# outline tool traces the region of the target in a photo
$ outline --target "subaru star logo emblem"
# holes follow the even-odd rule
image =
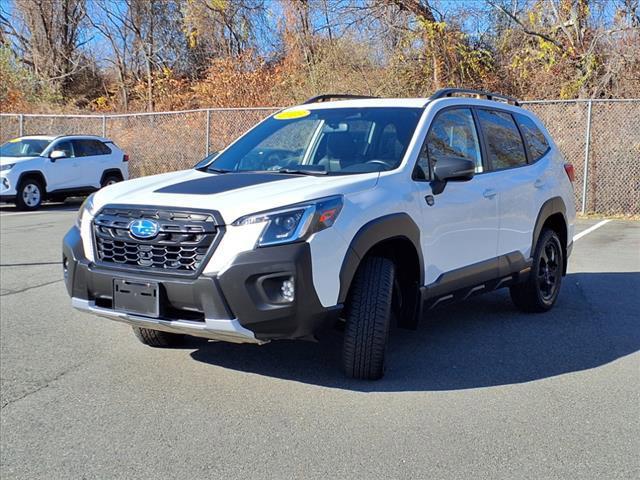
[[[129,228],[130,233],[133,237],[141,239],[149,239],[155,237],[159,231],[159,227],[158,223],[152,220],[146,219],[140,219],[134,221],[130,223]]]

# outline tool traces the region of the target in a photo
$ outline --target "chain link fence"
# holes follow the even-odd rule
[[[575,101],[539,101],[525,102],[524,107],[532,111],[542,120],[566,159],[574,165],[576,176],[575,188],[576,207],[580,213],[586,213],[636,215],[640,214],[640,100],[579,100]]]
[[[130,157],[130,176],[136,177],[188,168],[208,154],[221,149],[261,120],[279,109],[275,108],[227,108],[170,112],[108,115],[66,115],[0,114],[0,143],[21,135],[36,134],[90,134],[108,137],[121,147]],[[574,165],[576,173],[575,191],[577,211],[585,213],[640,215],[640,100],[585,100],[563,101],[525,101],[524,107],[532,111],[544,122],[566,159]]]

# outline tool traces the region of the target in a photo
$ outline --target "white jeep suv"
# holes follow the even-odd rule
[[[322,326],[344,325],[343,366],[348,376],[367,379],[381,378],[390,323],[394,318],[400,327],[413,328],[429,308],[507,286],[516,307],[528,312],[545,312],[556,303],[572,244],[574,216],[573,174],[539,119],[508,98],[482,92],[447,89],[425,99],[354,98],[343,95],[321,96],[267,118],[200,168],[136,179],[104,188],[87,199],[62,245],[65,282],[75,308],[132,325],[136,335],[145,345],[174,346],[185,334],[219,340],[260,344],[277,339],[311,339]]]
[[[39,135],[16,138],[0,146],[0,201],[15,203],[18,208],[25,210],[34,210],[40,207],[43,200],[63,201],[68,196],[88,194],[113,183],[128,179],[128,157],[112,141],[102,137],[78,135],[68,136],[50,136]]]

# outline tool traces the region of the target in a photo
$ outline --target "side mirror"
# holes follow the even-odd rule
[[[52,163],[59,159],[67,158],[67,153],[61,150],[55,150],[50,153],[49,157]]]
[[[472,161],[464,158],[451,156],[445,156],[438,159],[434,164],[433,171],[436,180],[443,181],[467,181],[473,178],[475,171],[475,163]]]
[[[442,193],[448,181],[467,181],[473,178],[475,171],[475,163],[465,158],[450,156],[445,156],[435,159],[433,171],[435,180],[431,182],[432,191],[434,195]]]
[[[193,168],[196,169],[204,168],[208,166],[217,156],[220,152],[219,151],[215,151],[206,156],[206,157],[195,164]]]

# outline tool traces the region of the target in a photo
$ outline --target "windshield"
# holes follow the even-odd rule
[[[12,140],[0,146],[0,156],[9,157],[39,156],[49,144],[50,140],[36,139],[25,139],[23,140]]]
[[[422,113],[422,109],[412,108],[378,107],[374,108],[345,108],[314,110],[297,109],[284,111],[269,118],[250,131],[220,154],[209,167],[208,171],[292,171],[296,173],[327,174],[348,174],[391,170],[399,166]]]

